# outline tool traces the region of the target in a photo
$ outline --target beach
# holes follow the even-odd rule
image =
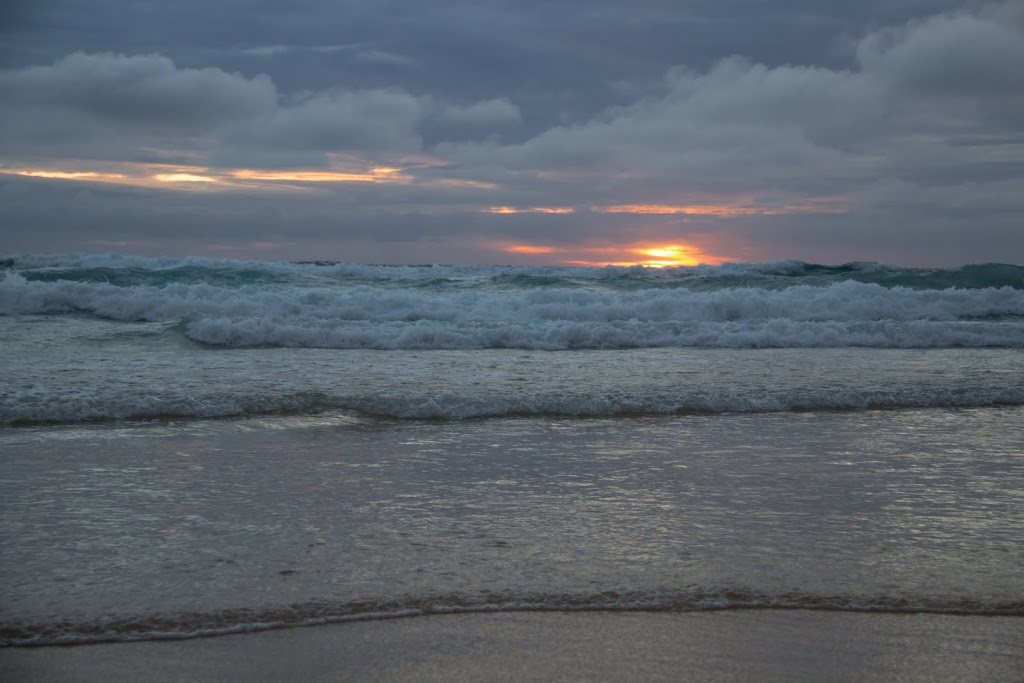
[[[41,681],[322,681],[626,681],[630,680],[759,681],[825,680],[836,681],[1019,681],[1024,668],[1024,620],[1011,617],[973,617],[924,614],[888,615],[795,610],[737,610],[686,614],[625,612],[464,614],[367,621],[190,640],[0,650],[0,675],[9,683]]]
[[[0,683],[215,681],[749,681],[1024,682],[1024,0],[905,0],[897,2],[245,2],[7,2],[0,11],[0,669]]]

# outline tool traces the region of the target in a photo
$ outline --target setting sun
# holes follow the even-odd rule
[[[648,259],[640,261],[639,264],[651,267],[656,267],[696,265],[712,261],[721,260],[703,253],[696,247],[680,245],[669,245],[657,247],[636,249],[632,251],[641,256],[652,257]]]
[[[640,266],[658,268],[677,266],[692,266],[702,264],[719,264],[730,259],[707,252],[697,246],[678,242],[673,244],[663,245],[652,245],[648,243],[620,245],[584,246],[558,246],[534,244],[519,244],[501,243],[493,245],[505,253],[537,255],[554,255],[558,257],[552,264],[590,266]]]

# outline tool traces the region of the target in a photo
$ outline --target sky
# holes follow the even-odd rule
[[[0,253],[122,252],[128,254],[377,263],[586,264],[677,264],[797,260],[830,264],[869,260],[905,266],[944,267],[980,262],[1024,262],[1024,3],[941,0],[431,0],[6,0],[0,7]]]

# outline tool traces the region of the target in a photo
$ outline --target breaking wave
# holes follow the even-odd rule
[[[758,287],[617,289],[520,284],[494,290],[492,273],[489,288],[454,287],[450,283],[397,287],[393,279],[385,286],[365,281],[315,285],[290,280],[240,284],[174,281],[163,284],[118,284],[108,281],[45,279],[9,269],[0,282],[0,315],[80,313],[117,321],[177,322],[192,341],[227,347],[263,346],[389,349],[463,349],[508,348],[551,350],[671,347],[823,347],[856,346],[883,348],[985,347],[1024,347],[1024,290],[1009,286],[977,288],[917,289],[844,279],[820,285],[798,284],[784,288]]]

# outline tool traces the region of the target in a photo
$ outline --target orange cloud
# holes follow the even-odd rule
[[[545,254],[556,253],[558,249],[548,246],[520,245],[510,245],[502,248],[502,250],[511,253],[534,254]]]
[[[401,169],[389,167],[375,167],[366,172],[310,171],[263,171],[248,169],[242,169],[229,172],[231,177],[243,180],[280,181],[324,183],[399,183],[403,184],[411,182],[411,177],[401,173]]]
[[[200,167],[186,167],[170,165],[127,162],[108,162],[99,164],[99,169],[77,170],[82,164],[69,164],[63,168],[0,168],[0,173],[20,176],[68,181],[124,185],[142,187],[160,187],[181,190],[197,190],[196,184],[208,185],[221,184],[223,180],[207,169]]]
[[[765,212],[760,209],[723,205],[678,205],[644,204],[629,204],[600,207],[594,207],[595,211],[603,213],[625,213],[647,215],[708,215],[725,217],[741,215],[759,214]]]
[[[66,180],[74,180],[98,182],[124,182],[128,177],[118,173],[106,173],[91,171],[82,172],[38,169],[0,169],[0,173],[30,177]]]
[[[254,190],[285,192],[308,192],[318,185],[368,184],[373,185],[411,185],[442,190],[459,189],[486,191],[500,189],[496,183],[452,178],[417,178],[405,169],[395,166],[371,166],[360,168],[350,159],[348,165],[329,170],[222,169],[154,163],[122,162],[98,162],[90,168],[82,168],[89,162],[71,161],[57,164],[53,167],[0,167],[0,174],[5,174],[65,181],[105,183],[189,192],[213,192]],[[538,207],[526,211],[542,213],[571,212],[571,209]],[[427,162],[417,159],[421,168]]]
[[[817,198],[777,205],[771,204],[761,204],[749,198],[742,198],[733,203],[672,205],[666,204],[627,204],[604,206],[593,206],[592,210],[600,213],[650,215],[685,215],[727,217],[759,215],[778,215],[794,213],[841,213],[848,210],[844,200],[835,197]]]
[[[492,182],[467,180],[463,179],[439,179],[437,180],[425,181],[423,184],[434,187],[451,188],[461,188],[481,190],[494,190],[499,189],[499,185]]]
[[[483,210],[484,213],[497,214],[570,214],[574,212],[574,209],[570,207],[533,207],[519,208],[507,206],[493,206]]]
[[[319,183],[379,183],[408,184],[414,179],[395,167],[383,166],[371,167],[364,171],[290,170],[286,171],[246,169],[224,170],[193,166],[127,162],[106,162],[87,170],[82,170],[83,162],[70,162],[57,167],[41,168],[26,167],[16,168],[0,168],[0,173],[30,177],[70,181],[106,183],[187,191],[218,191],[251,189],[255,187],[288,191],[303,190],[302,184]]]
[[[200,175],[192,173],[180,173],[156,174],[151,177],[157,181],[166,182],[198,182],[213,183],[220,182],[219,179],[206,175]]]

